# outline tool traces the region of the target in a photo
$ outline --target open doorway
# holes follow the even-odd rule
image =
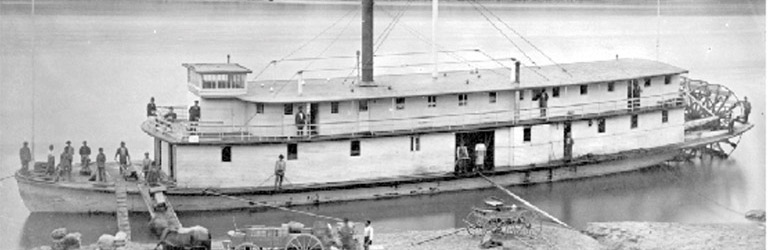
[[[460,166],[459,152],[461,146],[466,147],[469,158],[468,166],[472,169],[474,168],[478,160],[478,153],[476,149],[479,148],[478,144],[482,144],[485,148],[485,154],[482,160],[483,170],[492,170],[494,167],[494,131],[476,131],[472,132],[456,133],[455,143],[455,147],[457,154],[455,154],[455,161],[456,165],[455,168],[457,172],[465,171],[467,169],[461,169],[466,166]]]
[[[310,104],[309,105],[309,119],[308,123],[310,124],[309,126],[309,130],[311,135],[316,135],[320,132],[318,131],[319,127],[318,125],[319,119],[319,103],[312,103]]]

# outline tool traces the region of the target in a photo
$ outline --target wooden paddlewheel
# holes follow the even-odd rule
[[[712,121],[695,128],[698,130],[708,130],[712,131],[721,130],[731,130],[734,123],[741,122],[740,118],[744,113],[744,103],[735,93],[725,86],[706,82],[706,81],[690,79],[683,77],[681,86],[686,107],[685,112],[685,121],[692,121],[713,117]],[[733,137],[699,147],[685,149],[678,158],[681,160],[689,160],[694,157],[708,154],[726,159],[735,149],[741,140],[741,135]]]

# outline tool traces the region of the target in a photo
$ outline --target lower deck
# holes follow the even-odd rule
[[[194,188],[217,187],[274,187],[274,166],[280,154],[286,158],[287,169],[284,184],[293,185],[353,181],[357,180],[428,174],[440,174],[451,173],[467,166],[482,165],[486,170],[497,166],[518,169],[592,155],[605,155],[637,149],[646,149],[678,144],[684,141],[683,108],[582,120],[572,120],[533,125],[513,126],[461,131],[316,141],[263,144],[175,144],[155,139],[155,158],[176,182],[179,187]],[[466,149],[468,159],[460,159],[457,153],[462,146]],[[484,153],[477,153],[478,149],[485,147]]]

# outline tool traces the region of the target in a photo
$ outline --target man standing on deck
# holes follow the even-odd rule
[[[142,162],[142,169],[143,175],[145,179],[146,180],[152,164],[152,160],[149,157],[149,152],[145,152],[145,157]]]
[[[49,175],[53,176],[56,172],[55,157],[54,151],[54,147],[51,143],[51,145],[49,145],[49,150],[47,158],[47,166],[46,173]]]
[[[79,152],[79,153],[81,157],[81,170],[80,170],[82,174],[90,175],[91,171],[89,167],[91,150],[87,145],[87,141],[83,141],[83,146],[80,147]]]
[[[303,111],[303,107],[301,106],[299,106],[298,111],[295,117],[295,121],[297,128],[297,135],[303,135],[304,131],[304,127],[306,122],[306,116],[304,112]]]
[[[565,147],[564,158],[565,162],[570,162],[572,157],[572,153],[573,145],[574,141],[573,140],[570,132],[567,132],[565,136]]]
[[[71,166],[73,158],[74,153],[74,149],[71,145],[71,141],[66,141],[65,152],[66,152],[70,155],[69,162]]]
[[[66,147],[60,156],[60,164],[61,166],[59,176],[62,177],[66,175],[67,177],[67,181],[72,181],[71,175],[72,167],[72,155],[68,151]]]
[[[130,161],[130,156],[127,147],[125,146],[125,142],[121,142],[120,145],[121,145],[117,150],[115,156],[115,161],[119,162],[120,168],[120,174],[122,175],[126,169],[125,169],[128,165]]]
[[[484,165],[485,157],[487,149],[485,144],[481,142],[475,145],[475,171],[481,171],[486,170]]]
[[[169,107],[169,112],[164,115],[164,119],[169,120],[167,121],[173,122],[177,119],[177,115],[174,111],[174,109],[173,107]]]
[[[96,158],[97,168],[97,181],[106,182],[105,167],[106,161],[106,157],[104,153],[103,152],[103,148],[98,148],[99,152]]]
[[[279,160],[276,162],[275,167],[275,190],[280,190],[282,185],[286,168],[286,162],[284,161],[284,157],[281,153],[281,155],[279,155]]]
[[[748,100],[747,96],[744,97],[743,106],[743,123],[748,123],[748,119],[751,112],[751,105],[749,101]]]
[[[157,116],[156,110],[156,106],[154,102],[154,97],[151,97],[150,101],[147,105],[147,117],[152,117]]]
[[[198,100],[194,100],[194,105],[189,108],[189,119],[191,128],[191,131],[196,131],[196,127],[198,122],[199,122],[201,114],[201,112]]]
[[[466,172],[469,164],[470,159],[467,147],[465,146],[463,141],[462,140],[456,150],[457,162],[457,173],[462,173]]]
[[[537,98],[538,98],[540,111],[540,115],[542,118],[546,118],[547,109],[548,103],[548,98],[549,98],[547,93],[546,90],[542,90],[542,91]]]
[[[23,142],[23,146],[20,150],[21,171],[22,174],[27,174],[29,170],[29,162],[32,160],[31,155],[30,149],[28,146],[28,142],[24,141],[26,142]]]

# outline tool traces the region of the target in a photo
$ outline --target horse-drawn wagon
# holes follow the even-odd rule
[[[300,223],[292,222],[284,224],[280,227],[269,227],[261,225],[250,226],[233,230],[228,232],[229,240],[223,242],[225,250],[255,250],[274,249],[297,250],[325,250],[330,249],[332,245],[341,246],[338,233],[340,228],[333,229],[329,224],[320,221],[313,223],[313,227],[309,228]],[[357,246],[359,241],[355,236],[354,245]],[[357,236],[357,233],[353,231],[353,235]]]

